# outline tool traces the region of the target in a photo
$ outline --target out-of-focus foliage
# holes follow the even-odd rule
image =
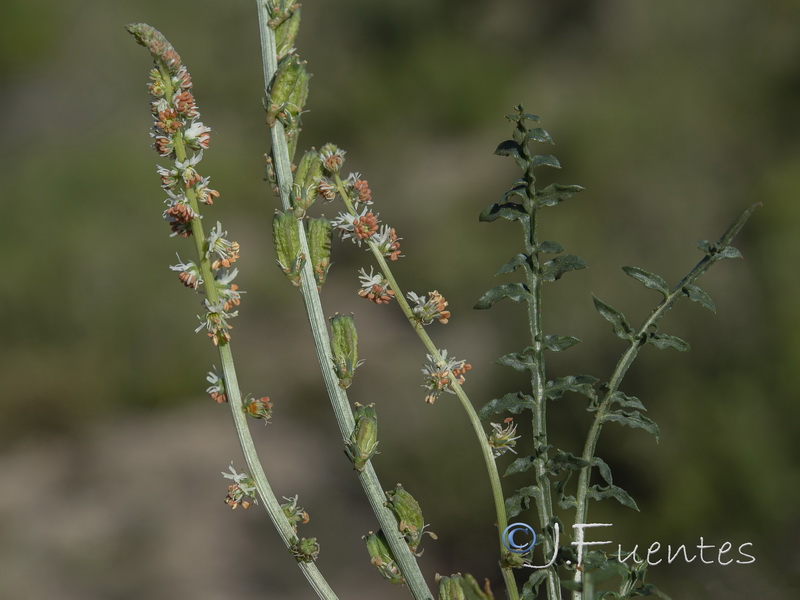
[[[454,318],[436,340],[474,365],[468,388],[476,404],[521,386],[491,360],[521,343],[517,316],[471,312],[497,265],[517,247],[514,229],[478,224],[477,213],[505,190],[514,168],[491,154],[506,125],[501,118],[519,101],[544,118],[564,167],[551,181],[579,181],[588,189],[542,226],[587,261],[588,267],[545,295],[547,329],[584,340],[574,351],[551,359],[552,372],[608,373],[622,347],[592,310],[591,291],[635,319],[649,310],[652,294],[634,288],[618,266],[633,263],[673,282],[701,257],[693,241],[716,238],[739,211],[756,200],[764,203],[737,243],[746,260],[721,264],[702,284],[716,301],[717,316],[688,301],[666,316],[670,331],[692,343],[692,355],[647,351],[629,376],[628,391],[645,399],[661,429],[661,445],[639,431],[617,428],[604,437],[599,450],[643,511],[639,517],[598,507],[596,516],[615,524],[615,541],[626,544],[753,541],[756,565],[712,569],[698,564],[651,568],[651,579],[674,597],[752,597],[763,592],[778,599],[797,577],[798,435],[800,431],[797,366],[800,356],[800,281],[797,277],[800,164],[800,5],[789,0],[689,2],[558,1],[308,1],[298,42],[313,74],[300,151],[332,140],[348,151],[348,168],[365,173],[382,214],[405,240],[396,273],[409,289],[446,293]],[[200,403],[217,406],[202,393],[212,351],[194,331],[199,304],[166,267],[175,263],[147,132],[146,62],[121,25],[144,19],[165,32],[191,68],[204,119],[214,130],[206,162],[228,230],[242,245],[240,285],[246,292],[233,339],[245,389],[277,400],[273,427],[281,427],[281,417],[299,417],[335,441],[310,343],[291,334],[305,322],[296,291],[275,267],[269,228],[276,203],[263,180],[266,144],[257,30],[252,3],[187,2],[59,3],[43,0],[0,7],[0,142],[2,301],[0,433],[4,449],[44,435],[78,436],[90,423]],[[331,271],[322,297],[329,315],[358,313],[360,354],[368,358],[351,389],[353,399],[375,403],[381,415],[381,452],[373,461],[385,478],[410,482],[439,537],[423,558],[443,565],[441,572],[489,572],[481,547],[495,543],[477,450],[454,403],[424,404],[418,375],[425,354],[392,307],[376,307],[357,298],[357,270],[369,257],[334,241]],[[555,434],[564,448],[579,443],[588,421],[582,406],[565,397]],[[676,380],[690,395],[674,394]],[[342,474],[353,469],[343,456]]]

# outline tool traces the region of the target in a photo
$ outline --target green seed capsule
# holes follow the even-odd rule
[[[299,31],[301,15],[301,10],[299,6],[275,29],[276,47],[276,53],[279,61],[293,48]]]
[[[451,577],[441,577],[439,580],[439,600],[466,600],[465,594],[460,584],[460,575],[456,575]]]
[[[303,76],[307,87],[308,74],[305,70],[304,63],[300,61],[299,57],[294,54],[290,54],[283,59],[279,64],[276,73],[269,91],[268,122],[271,126],[274,122],[285,109],[295,91],[298,82]]]
[[[421,541],[423,533],[427,533],[436,540],[436,535],[430,532],[424,532],[425,524],[419,504],[410,493],[405,490],[402,485],[398,483],[395,489],[385,492],[388,500],[386,505],[395,515],[398,520],[398,529],[403,535],[411,551],[415,553]]]
[[[302,538],[292,546],[291,551],[292,555],[300,562],[313,562],[318,558],[320,547],[315,537],[310,538]]]
[[[311,263],[318,289],[325,283],[328,271],[330,267],[331,247],[331,237],[332,229],[330,221],[323,217],[310,219],[308,222],[308,240]]]
[[[299,286],[301,282],[300,277],[300,272],[305,261],[305,256],[300,252],[299,229],[299,222],[293,214],[276,211],[273,220],[273,229],[275,249],[279,266],[295,286]]]
[[[367,462],[377,453],[377,418],[373,403],[365,407],[356,402],[356,410],[354,411],[355,425],[344,451],[352,462],[356,471],[363,471]]]
[[[371,562],[377,569],[381,575],[395,585],[403,584],[404,580],[396,563],[383,531],[379,530],[377,534],[370,532],[365,536],[361,537],[366,541],[367,549],[371,558]]]
[[[334,369],[339,380],[339,384],[343,389],[351,385],[354,371],[360,364],[358,360],[358,338],[352,315],[337,315],[330,319],[332,335],[331,346]]]

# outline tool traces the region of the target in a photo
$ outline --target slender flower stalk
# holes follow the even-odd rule
[[[285,545],[298,559],[298,565],[320,598],[324,600],[333,600],[337,597],[312,561],[316,542],[298,538],[275,495],[258,458],[248,426],[232,356],[228,319],[236,316],[229,308],[239,303],[239,293],[232,281],[236,271],[215,273],[222,267],[228,268],[238,257],[239,245],[225,240],[219,222],[206,239],[200,215],[199,203],[209,204],[220,194],[207,188],[208,180],[197,173],[196,168],[209,144],[210,129],[199,121],[199,113],[191,91],[191,79],[178,54],[162,34],[149,25],[138,23],[125,27],[138,41],[150,51],[156,66],[151,75],[150,93],[156,98],[152,104],[155,121],[154,144],[159,155],[174,159],[174,168],[159,167],[163,187],[169,194],[169,207],[164,215],[175,236],[193,238],[198,262],[182,263],[172,269],[180,271],[180,279],[188,287],[198,290],[202,285],[207,311],[198,330],[205,328],[218,351],[222,365],[224,392],[216,374],[209,378],[209,392],[219,402],[228,401],[250,475],[238,474],[231,466],[232,475],[222,474],[233,481],[226,502],[233,507],[249,505],[244,497],[257,493]]]
[[[318,360],[328,394],[343,438],[348,440],[355,427],[355,421],[345,389],[341,387],[331,356],[331,344],[312,266],[307,261],[300,269],[300,287],[311,328]],[[396,561],[398,569],[415,600],[432,600],[433,596],[426,583],[413,554],[409,551],[407,543],[399,533],[397,519],[385,505],[386,497],[371,463],[367,461],[363,469],[356,473]],[[294,184],[290,155],[292,140],[288,139],[284,125],[279,118],[271,123],[270,130],[272,145],[271,167],[274,173],[275,185],[284,211],[288,213],[294,209],[292,203]],[[278,70],[278,60],[272,8],[272,3],[256,0],[257,5],[265,89],[270,89]],[[303,227],[298,227],[300,253],[310,257],[309,244]],[[334,166],[330,156],[326,156],[327,167]]]
[[[495,509],[501,553],[505,555],[506,549],[502,540],[502,535],[508,524],[502,487],[495,460],[494,452],[472,403],[462,388],[463,379],[458,372],[449,371],[447,375],[449,382],[449,390],[455,393],[469,420],[479,444],[489,478]],[[379,241],[369,237],[366,241],[379,267],[380,274],[387,280],[401,310],[428,352],[431,362],[444,365],[448,363],[446,352],[441,352],[425,329],[425,323],[408,303],[387,262],[385,249]],[[502,563],[502,572],[509,600],[519,600],[518,590],[512,568]],[[337,173],[334,177],[336,188],[350,215],[357,214],[345,183]]]

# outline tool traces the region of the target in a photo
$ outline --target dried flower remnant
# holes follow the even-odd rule
[[[423,367],[422,371],[425,376],[425,383],[421,386],[429,391],[425,398],[426,403],[433,404],[442,392],[455,393],[452,387],[451,374],[460,386],[465,380],[465,373],[473,368],[472,366],[464,360],[459,360],[452,358],[448,358],[447,349],[440,350],[441,360],[436,361],[432,355],[426,355],[429,362]]]
[[[369,276],[364,269],[360,269],[359,276],[362,286],[361,290],[359,290],[358,295],[371,301],[377,304],[387,303],[392,300],[395,294],[389,287],[389,283],[382,273],[373,274],[373,270],[371,267]]]

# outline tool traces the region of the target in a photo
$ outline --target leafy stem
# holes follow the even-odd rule
[[[306,261],[301,270],[301,291],[306,309],[318,360],[341,434],[345,440],[351,435],[355,422],[346,392],[339,384],[333,365],[329,336],[316,283],[310,261]],[[386,498],[371,462],[367,462],[364,470],[356,473],[387,540],[399,568],[415,600],[432,600],[432,596],[416,561],[405,540],[398,530],[397,520],[385,504]],[[291,191],[293,180],[289,150],[284,128],[279,120],[275,120],[270,127],[273,161],[282,206],[287,212],[292,209]],[[270,23],[269,3],[262,0],[256,0],[260,34],[265,91],[269,89],[278,68],[275,35]],[[299,239],[301,254],[311,256],[304,227],[299,226]]]
[[[707,253],[699,262],[663,299],[651,312],[637,331],[628,336],[629,344],[618,361],[607,384],[601,400],[597,406],[592,424],[588,433],[581,458],[585,462],[579,473],[575,524],[586,524],[588,516],[588,493],[595,450],[604,421],[608,415],[609,409],[624,377],[641,349],[656,330],[657,323],[682,296],[690,295],[691,285],[721,259],[739,257],[739,252],[730,244],[760,203],[756,203],[746,208],[716,243],[701,242],[699,246]],[[576,570],[574,577],[575,582],[581,582],[582,574],[581,570]],[[581,593],[577,590],[573,595],[574,600],[581,600]]]

